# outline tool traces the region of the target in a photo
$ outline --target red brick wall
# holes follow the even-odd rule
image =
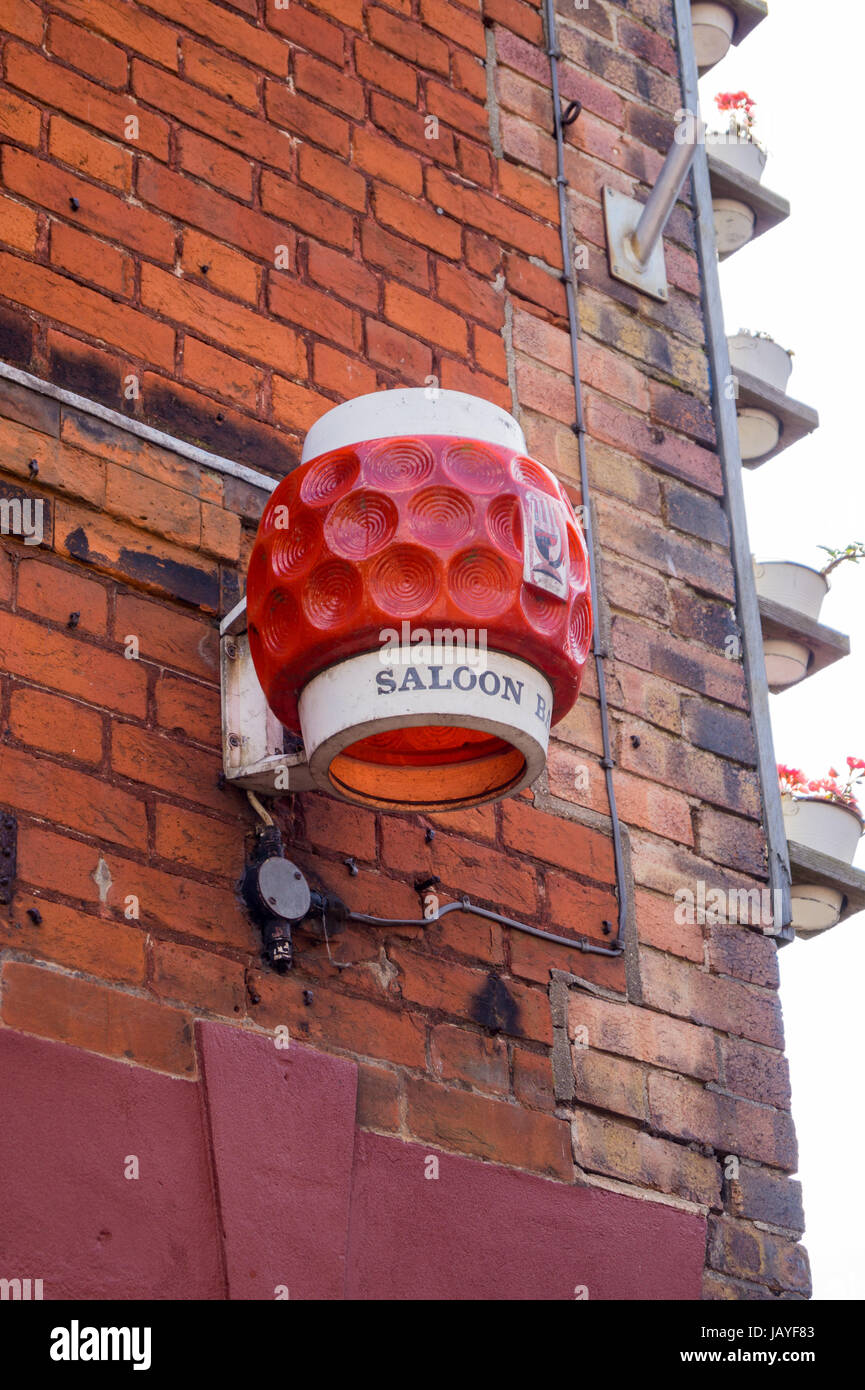
[[[50,520],[42,547],[0,541],[0,804],[17,820],[17,876],[11,908],[0,907],[3,1025],[181,1076],[193,1076],[192,1017],[205,1012],[357,1058],[362,1125],[569,1182],[605,1185],[709,1214],[706,1297],[799,1297],[807,1288],[795,1156],[772,941],[742,928],[677,924],[672,896],[678,887],[763,885],[765,852],[742,665],[725,655],[734,589],[712,420],[692,222],[686,201],[673,213],[666,244],[671,300],[662,306],[608,278],[600,200],[603,184],[638,194],[655,177],[681,99],[669,1],[559,5],[562,97],[584,103],[566,138],[570,217],[580,254],[581,355],[620,811],[627,833],[635,925],[624,962],[582,955],[455,914],[428,929],[348,930],[331,947],[300,936],[295,973],[279,978],[261,967],[258,940],[235,894],[252,820],[243,797],[220,786],[216,616],[238,597],[263,493],[68,407],[0,381],[0,496],[43,497]],[[3,21],[0,357],[44,379],[255,468],[280,474],[296,464],[305,428],[332,403],[375,388],[437,380],[516,410],[533,452],[578,491],[573,389],[562,289],[548,65],[537,6],[517,0],[295,0],[283,11],[269,1],[8,0]],[[417,915],[414,878],[438,874],[444,896],[466,892],[511,916],[604,941],[616,908],[595,679],[589,672],[578,706],[554,732],[547,773],[530,796],[470,813],[426,818],[374,815],[313,795],[284,798],[278,813],[297,861],[356,908],[384,915]]]

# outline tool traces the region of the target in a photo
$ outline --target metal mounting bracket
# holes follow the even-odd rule
[[[700,120],[692,118],[679,127],[656,182],[645,205],[609,186],[604,187],[604,210],[610,271],[613,277],[660,301],[667,302],[669,297],[663,242],[663,232],[694,157],[697,144],[704,139],[705,127]]]
[[[308,790],[313,786],[302,745],[294,749],[288,746],[291,738],[270,709],[256,674],[250,653],[247,633],[246,602],[243,598],[220,623],[220,659],[223,765],[226,782],[263,795],[278,796],[290,791]]]

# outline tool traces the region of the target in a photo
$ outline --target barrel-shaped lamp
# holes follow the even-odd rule
[[[265,508],[250,561],[247,588],[248,630],[251,657],[269,705],[286,727],[302,736],[314,784],[351,801],[392,810],[443,810],[467,807],[515,793],[538,776],[545,762],[550,725],[565,716],[577,697],[592,630],[587,551],[573,507],[553,473],[526,455],[526,442],[517,421],[501,408],[461,392],[404,388],[363,396],[330,410],[308,431],[300,466],[280,482]]]

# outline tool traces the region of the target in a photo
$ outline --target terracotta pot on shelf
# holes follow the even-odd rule
[[[828,581],[820,572],[796,562],[783,561],[779,562],[755,562],[754,569],[756,590],[759,596],[779,604],[813,621],[818,621],[823,600],[829,588]],[[806,676],[812,653],[806,644],[787,639],[765,638],[763,644],[768,684],[775,693],[800,681]]]

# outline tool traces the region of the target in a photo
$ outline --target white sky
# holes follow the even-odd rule
[[[822,425],[813,435],[744,477],[752,551],[761,559],[792,559],[820,568],[825,558],[816,547],[865,540],[865,482],[860,415],[865,400],[862,380],[865,257],[862,253],[865,208],[858,117],[860,113],[865,9],[860,3],[820,7],[806,0],[770,0],[770,16],[700,82],[702,113],[708,120],[716,92],[745,89],[757,104],[755,132],[770,152],[762,184],[791,200],[791,218],[724,262],[720,269],[727,333],[743,328],[766,331],[796,354],[788,394],[818,409]],[[810,1254],[816,1299],[865,1299],[865,1207],[860,1199],[865,1135],[862,1070],[865,963],[865,913],[816,938],[781,950],[782,995],[807,1223],[805,1242]],[[830,764],[842,769],[846,755],[865,756],[865,563],[836,570],[820,619],[851,636],[852,656],[771,700],[776,758],[816,776],[825,775]],[[854,862],[865,870],[865,840]]]

